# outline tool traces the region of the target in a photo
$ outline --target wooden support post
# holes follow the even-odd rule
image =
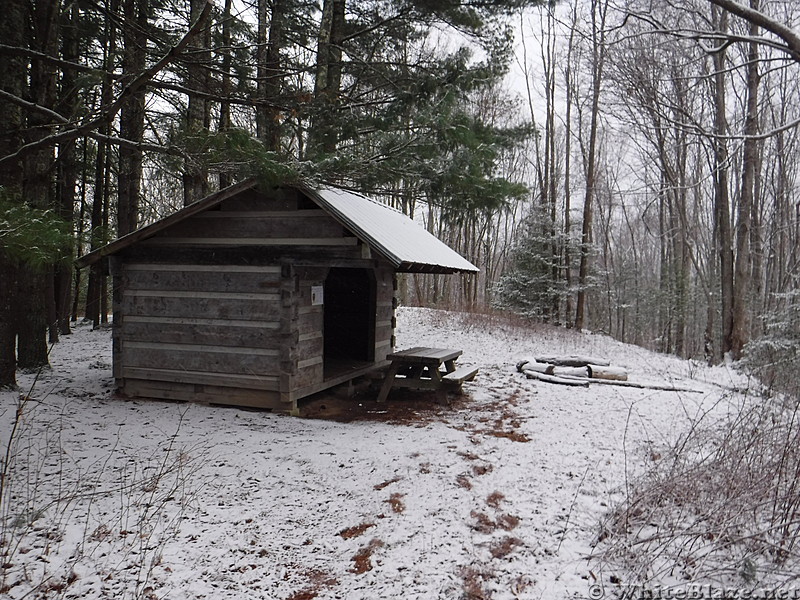
[[[386,375],[377,399],[379,403],[385,402],[392,387],[393,386],[395,377],[399,371],[400,365],[397,361],[392,363],[387,371]]]

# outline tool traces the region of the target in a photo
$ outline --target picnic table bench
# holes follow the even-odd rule
[[[378,402],[384,402],[393,387],[402,387],[420,389],[442,390],[448,387],[459,389],[464,382],[473,379],[478,372],[477,368],[467,366],[459,368],[455,366],[456,359],[462,354],[462,350],[416,347],[386,355],[391,362],[377,399]]]

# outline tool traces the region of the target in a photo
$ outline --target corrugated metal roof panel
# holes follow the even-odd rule
[[[355,235],[394,264],[398,270],[409,272],[477,272],[479,269],[401,212],[356,193],[336,188],[306,188],[307,193]]]

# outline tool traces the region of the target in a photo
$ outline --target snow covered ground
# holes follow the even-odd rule
[[[608,338],[547,327],[519,328],[488,317],[406,308],[398,311],[398,348],[422,345],[464,349],[460,363],[481,367],[476,381],[465,385],[468,395],[450,405],[395,412],[365,408],[361,417],[350,422],[284,417],[265,412],[152,401],[130,401],[112,396],[110,333],[82,327],[51,350],[52,371],[19,377],[23,391],[34,389],[15,437],[3,508],[8,523],[0,595],[20,599],[39,586],[33,597],[210,599],[547,598],[587,597],[597,571],[589,560],[604,512],[623,497],[626,479],[643,470],[656,448],[674,438],[707,410],[724,410],[730,387],[742,384],[738,375],[722,367],[711,369],[616,342]],[[628,369],[633,380],[692,388],[700,393],[602,386],[570,388],[525,379],[514,367],[518,359],[539,353],[601,356]],[[3,449],[13,423],[18,394],[0,393]],[[408,400],[394,396],[391,409]]]

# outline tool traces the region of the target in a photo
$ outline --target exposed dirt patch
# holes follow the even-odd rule
[[[298,407],[302,418],[329,420],[340,422],[374,421],[413,426],[420,426],[436,421],[444,421],[445,417],[470,403],[471,399],[468,394],[451,395],[447,404],[438,403],[438,396],[434,392],[403,389],[394,389],[385,403],[376,402],[377,391],[370,391],[357,394],[350,398],[344,398],[327,391],[316,394],[300,402]]]
[[[493,436],[493,437],[504,438],[517,442],[531,442],[530,437],[523,433],[516,431],[505,431],[489,430],[485,430],[480,433],[484,433]]]
[[[307,586],[287,597],[286,600],[313,600],[323,591],[338,584],[338,580],[329,573],[317,570],[309,570],[304,573],[309,582]]]
[[[340,536],[345,539],[349,539],[360,536],[368,529],[375,526],[375,523],[363,523],[356,526],[346,528],[339,532]]]
[[[493,470],[493,465],[488,463],[483,464],[479,464],[472,467],[472,471],[476,476],[480,476],[489,473]]]
[[[399,477],[393,477],[395,478],[390,479],[379,484],[374,485],[373,488],[374,490],[379,491],[392,484],[398,482],[403,478]]]
[[[524,421],[514,410],[520,402],[520,393],[516,392],[508,396],[481,405],[482,414],[475,419],[480,425],[468,428],[472,433],[506,439],[517,442],[531,442],[530,437],[521,431]],[[470,460],[467,456],[462,455],[465,459]]]
[[[394,513],[403,513],[405,509],[405,506],[402,500],[405,494],[397,493],[393,493],[388,500],[383,501],[389,503]]]
[[[460,473],[456,478],[456,483],[461,487],[467,490],[472,490],[472,484],[469,477],[466,473]]]
[[[363,547],[355,554],[351,560],[354,563],[350,570],[351,573],[362,574],[371,570],[373,567],[371,559],[374,551],[378,548],[382,547],[384,544],[379,538],[373,538],[367,545]]]

